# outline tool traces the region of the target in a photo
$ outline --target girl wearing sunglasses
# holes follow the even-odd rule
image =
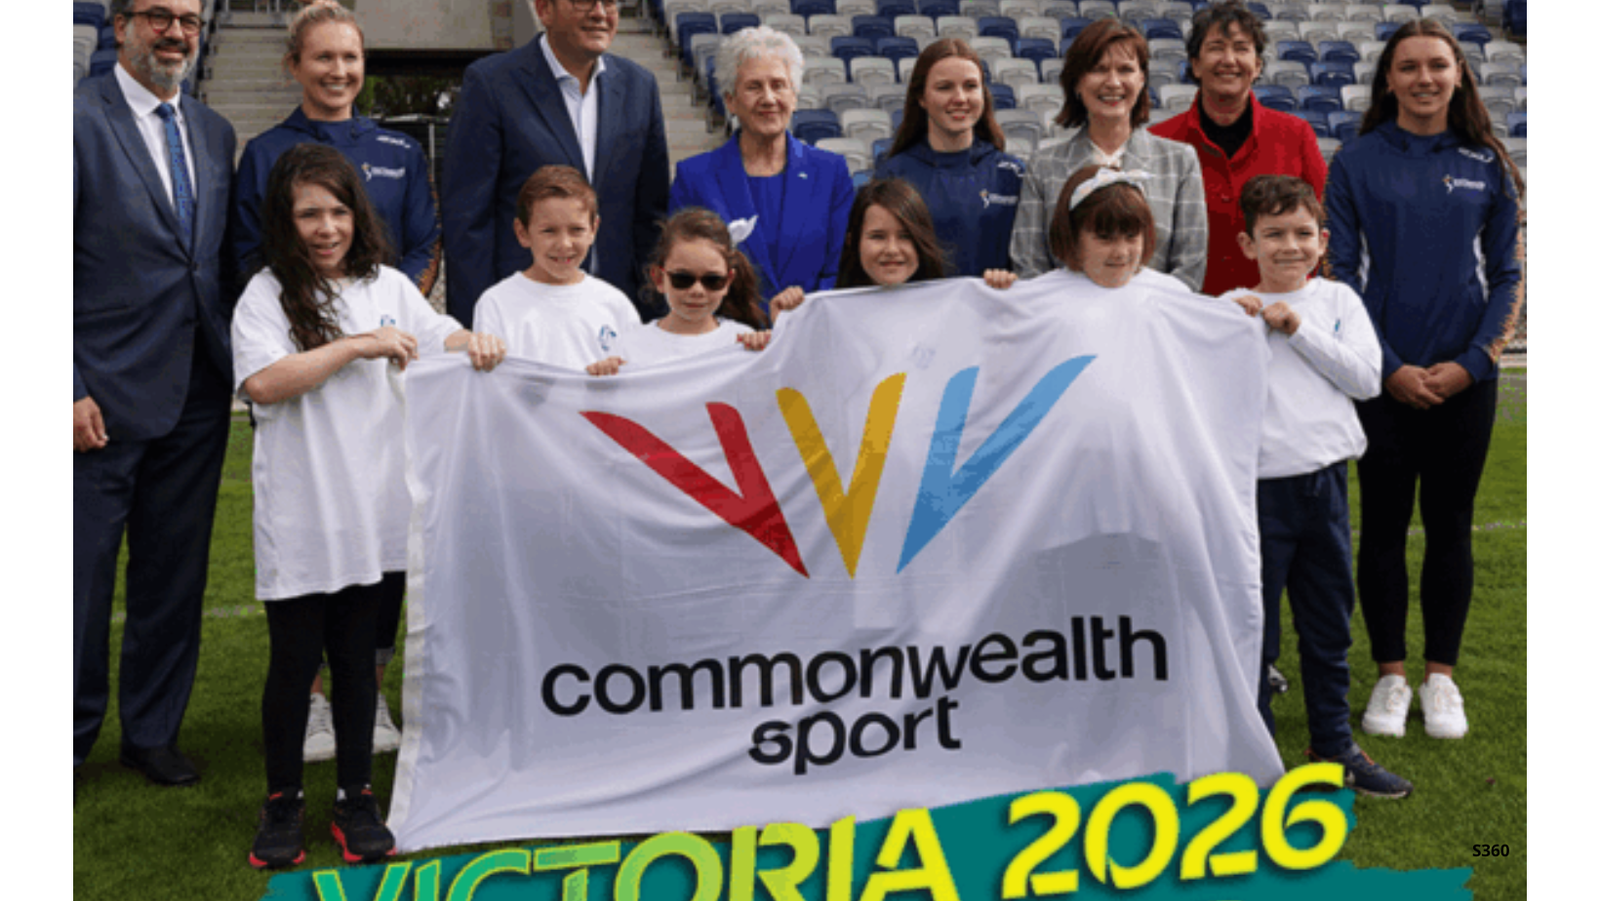
[[[647,327],[625,332],[618,340],[612,355],[587,367],[591,375],[614,375],[625,362],[632,369],[718,350],[737,343],[752,351],[766,348],[771,335],[760,306],[759,280],[750,262],[736,247],[725,224],[716,214],[702,208],[687,208],[667,219],[647,272],[654,290],[665,297],[670,312]]]

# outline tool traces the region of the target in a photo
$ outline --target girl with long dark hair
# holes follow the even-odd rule
[[[410,500],[404,477],[403,416],[398,375],[418,354],[465,349],[476,369],[492,369],[505,355],[501,339],[464,331],[453,319],[434,312],[407,276],[382,264],[388,246],[355,169],[335,148],[305,143],[285,151],[271,171],[262,215],[265,268],[251,280],[235,312],[232,328],[236,391],[254,406],[256,421],[253,460],[256,595],[265,602],[271,651],[262,710],[268,793],[249,860],[256,867],[286,866],[303,860],[303,742],[310,705],[309,689],[325,652],[335,684],[331,713],[337,740],[337,786],[331,829],[348,862],[374,862],[394,847],[371,790],[371,741],[376,708],[375,641],[383,583],[403,579]]]

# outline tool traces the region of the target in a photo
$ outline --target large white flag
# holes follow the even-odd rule
[[[1170,772],[1182,781],[1226,769],[1270,781],[1283,767],[1254,706],[1261,624],[1254,484],[1267,350],[1260,324],[1217,300],[1142,289],[1106,292],[1056,273],[997,292],[966,278],[886,291],[821,294],[785,317],[766,352],[725,351],[607,379],[514,360],[485,375],[454,359],[412,366],[407,383],[414,511],[403,739],[390,823],[403,850],[540,836],[717,830],[782,820],[816,824],[1038,788]]]

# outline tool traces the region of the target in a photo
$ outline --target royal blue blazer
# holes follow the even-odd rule
[[[798,286],[808,293],[834,288],[855,188],[844,156],[817,149],[788,134],[783,217],[781,223],[758,218],[748,239],[739,246],[760,274],[762,296],[766,300],[790,286]],[[757,215],[739,147],[737,133],[719,148],[679,162],[669,201],[670,212],[687,207],[701,207],[713,211],[729,223]],[[775,259],[767,252],[775,234],[781,248]]]
[[[100,408],[108,435],[121,440],[149,440],[167,435],[177,423],[187,396],[194,353],[207,353],[231,387],[230,325],[234,296],[232,274],[224,271],[227,224],[236,140],[232,126],[221,116],[187,95],[180,101],[189,134],[195,180],[196,210],[192,235],[181,234],[175,210],[156,167],[167,163],[151,156],[114,74],[81,82],[74,94],[73,171],[74,271],[74,402],[91,396]]]
[[[444,251],[447,262],[447,312],[469,328],[475,304],[484,291],[506,277],[531,266],[531,254],[518,243],[513,230],[518,193],[529,176],[546,164],[567,165],[585,173],[581,148],[559,87],[536,39],[517,49],[487,57],[468,66],[449,129],[441,195]],[[598,195],[600,225],[594,248],[599,257],[596,275],[638,303],[643,263],[657,241],[659,221],[666,215],[669,174],[668,150],[658,86],[651,72],[626,59],[606,53],[605,70],[589,88],[600,90],[594,176],[590,180]]]

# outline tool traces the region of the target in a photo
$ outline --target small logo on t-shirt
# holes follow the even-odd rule
[[[1019,199],[1017,195],[1008,195],[992,194],[986,190],[980,192],[980,197],[986,210],[992,203],[1001,206],[1013,206],[1017,205]]]
[[[1486,163],[1490,163],[1494,162],[1494,157],[1490,152],[1474,150],[1462,147],[1457,149],[1462,155],[1479,162]]]
[[[1486,190],[1486,183],[1482,181],[1472,180],[1455,177],[1448,174],[1444,176],[1443,181],[1447,189],[1447,194],[1453,194],[1454,189],[1459,188],[1480,191]]]
[[[601,327],[598,334],[599,342],[603,351],[610,351],[619,335],[608,325]]]
[[[402,147],[409,147],[408,141],[404,138],[393,136],[380,134],[376,136],[378,141],[389,144]]]
[[[369,163],[362,163],[362,169],[366,181],[370,181],[375,176],[394,179],[401,179],[405,177],[405,168],[394,168],[375,166]]]
[[[1018,162],[1007,160],[1001,160],[996,166],[1000,169],[1007,169],[1020,176],[1024,174],[1022,165]]]

